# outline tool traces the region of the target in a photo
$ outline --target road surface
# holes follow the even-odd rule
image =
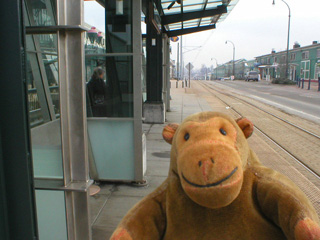
[[[205,81],[211,84],[222,89],[226,89],[232,92],[240,94],[260,101],[278,108],[282,110],[291,114],[299,116],[315,122],[320,123],[320,92],[312,90],[299,89],[296,86],[280,85],[271,84],[265,81],[259,82],[231,81]]]

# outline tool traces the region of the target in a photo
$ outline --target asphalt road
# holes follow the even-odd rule
[[[320,92],[313,90],[298,89],[296,86],[280,85],[271,84],[265,81],[257,82],[233,81],[206,81],[209,83],[221,88],[258,100],[265,103],[276,107],[282,110],[291,114],[295,115],[311,120],[315,122],[320,123]]]

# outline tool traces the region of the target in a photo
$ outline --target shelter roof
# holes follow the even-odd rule
[[[161,22],[164,27],[163,31],[167,33],[169,37],[187,34],[216,28],[216,24],[224,20],[232,10],[238,2],[240,0],[161,0],[161,11],[160,9]]]

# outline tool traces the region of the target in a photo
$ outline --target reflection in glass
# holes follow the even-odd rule
[[[106,1],[106,7],[105,5],[106,15],[106,53],[113,53],[132,52],[132,1],[123,1],[123,5],[118,5],[116,0],[112,0],[110,1]]]
[[[29,115],[31,126],[31,127],[39,125],[43,123],[44,121],[43,115],[41,111],[41,107],[37,91],[37,89],[33,80],[33,75],[32,77],[33,72],[31,67],[30,58],[35,59],[36,57],[34,53],[31,53],[27,54],[26,70],[26,74],[28,93],[28,99]]]
[[[56,34],[48,34],[46,35],[29,35],[26,37],[27,53],[27,72],[28,94],[30,109],[30,113],[31,125],[34,126],[60,117],[60,105],[58,71],[57,42]],[[46,96],[50,94],[50,96]]]
[[[86,61],[87,77],[88,81],[87,86],[87,109],[88,117],[133,117],[133,87],[132,64],[132,56],[102,57],[86,57]],[[94,72],[98,67],[105,71],[105,80],[102,78],[97,80],[93,79],[95,74]]]
[[[56,34],[47,34],[43,35],[26,35],[27,59],[27,80],[29,112],[31,131],[32,153],[33,159],[34,177],[38,178],[63,179],[62,149],[61,142],[60,105],[59,74],[57,47],[57,38]]]
[[[26,22],[26,26],[51,26],[56,25],[56,0],[25,0],[26,7],[28,14],[27,16],[25,13],[25,19],[28,15],[29,17],[29,21],[24,21]]]

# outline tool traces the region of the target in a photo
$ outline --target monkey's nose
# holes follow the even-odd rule
[[[202,163],[201,159],[198,163],[198,166],[201,167],[203,163]],[[214,163],[214,159],[212,158],[210,158],[211,163]],[[205,162],[207,161],[209,160],[205,160]]]

